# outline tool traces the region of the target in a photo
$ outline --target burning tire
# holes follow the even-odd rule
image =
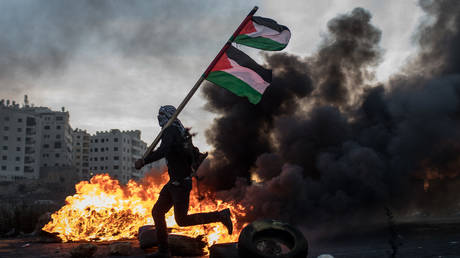
[[[303,258],[307,257],[308,251],[308,242],[300,231],[286,223],[274,220],[260,220],[252,223],[243,229],[239,237],[238,244],[238,252],[241,258]]]

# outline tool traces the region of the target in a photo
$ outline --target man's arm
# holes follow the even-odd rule
[[[135,168],[138,169],[142,168],[145,165],[151,163],[160,159],[166,156],[166,155],[171,149],[173,145],[175,136],[174,133],[175,132],[173,128],[169,127],[163,133],[160,146],[154,151],[153,151],[147,155],[145,159],[140,159],[135,162]]]

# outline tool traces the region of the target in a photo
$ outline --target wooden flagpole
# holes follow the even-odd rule
[[[246,17],[235,31],[231,37],[222,48],[214,59],[207,68],[203,74],[198,80],[190,91],[184,99],[177,108],[176,111],[169,120],[159,133],[153,142],[146,151],[143,156],[144,160],[150,152],[154,149],[160,140],[163,133],[166,128],[170,126],[180,113],[188,102],[198,89],[203,81],[204,81],[220,58],[230,46],[233,41],[243,28],[246,24],[252,17],[258,9],[256,5]]]

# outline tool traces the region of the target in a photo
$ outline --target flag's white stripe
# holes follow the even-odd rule
[[[281,33],[268,27],[262,25],[256,24],[258,23],[253,22],[256,32],[254,32],[247,34],[250,37],[263,37],[271,39],[278,42],[282,44],[288,44],[291,35],[289,30],[285,30],[281,32]]]
[[[228,73],[234,76],[243,81],[253,88],[258,92],[262,94],[265,90],[270,84],[264,80],[261,76],[252,70],[245,67],[241,66],[238,64],[233,60],[229,58],[229,60],[232,66],[231,68],[222,70],[223,71]]]

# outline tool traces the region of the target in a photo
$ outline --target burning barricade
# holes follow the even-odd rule
[[[158,198],[161,187],[169,179],[164,172],[160,177],[147,177],[141,184],[131,181],[125,186],[120,185],[118,181],[111,178],[106,174],[96,175],[89,181],[82,181],[76,185],[76,194],[67,197],[65,205],[51,216],[52,220],[42,228],[45,232],[56,233],[64,242],[75,241],[107,241],[129,239],[134,239],[138,234],[138,230],[141,226],[154,224],[151,215],[152,206]],[[169,211],[166,216],[167,225],[172,233],[192,237],[204,236],[203,240],[209,245],[217,243],[233,242],[237,240],[238,235],[242,228],[238,226],[236,218],[245,214],[243,206],[235,205],[216,200],[207,199],[199,201],[196,193],[193,189],[190,198],[190,212],[201,212],[227,208],[231,209],[233,222],[236,226],[234,235],[227,235],[225,227],[219,223],[214,223],[204,226],[179,227],[175,222],[173,209]]]

